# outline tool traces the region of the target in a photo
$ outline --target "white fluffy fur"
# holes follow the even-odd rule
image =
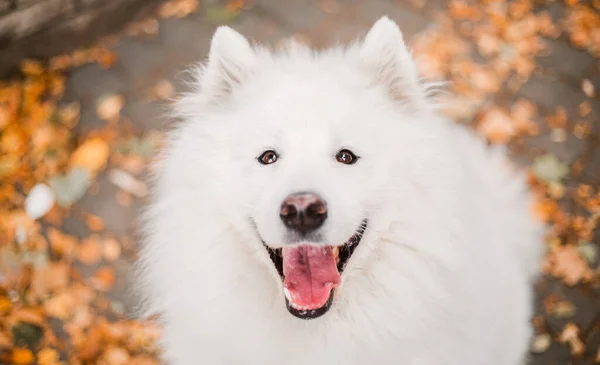
[[[165,362],[176,365],[217,364],[289,364],[518,365],[525,359],[531,332],[532,285],[540,255],[543,229],[528,213],[529,198],[524,177],[510,169],[502,150],[493,151],[471,133],[435,115],[427,101],[414,64],[396,24],[385,17],[376,23],[363,42],[317,53],[293,43],[275,53],[251,45],[234,30],[221,26],[214,36],[208,63],[199,69],[196,89],[182,98],[176,109],[183,122],[173,131],[156,184],[153,202],[145,218],[145,238],[140,266],[140,283],[147,299],[148,311],[160,313],[165,329]],[[365,235],[345,270],[330,312],[309,322],[295,318],[285,308],[282,284],[258,236],[273,248],[285,245],[285,230],[277,214],[283,197],[296,191],[315,191],[328,201],[329,217],[322,230],[328,244],[344,243],[365,216],[370,220]],[[349,148],[362,158],[354,166],[337,163],[334,155],[342,148]],[[277,163],[265,166],[255,160],[264,150],[273,148],[282,155]]]

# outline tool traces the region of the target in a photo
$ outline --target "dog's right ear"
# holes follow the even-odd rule
[[[395,22],[384,16],[376,22],[367,34],[360,50],[360,61],[374,77],[377,82],[386,86],[392,98],[399,100],[418,107],[423,108],[426,103],[423,86],[420,84],[416,65],[403,39],[402,33]]]
[[[246,38],[231,28],[226,26],[219,26],[212,37],[208,59],[202,79],[202,86],[204,90],[212,94],[213,97],[223,97],[230,93],[236,85],[239,85],[253,70],[256,63],[256,55],[254,51]]]

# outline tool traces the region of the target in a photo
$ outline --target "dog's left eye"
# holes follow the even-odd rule
[[[351,151],[347,149],[341,149],[336,156],[336,160],[341,163],[349,165],[356,163],[358,159],[358,157]]]

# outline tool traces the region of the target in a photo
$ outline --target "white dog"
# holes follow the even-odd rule
[[[229,27],[217,28],[206,65],[198,70],[196,88],[177,104],[176,110],[183,121],[171,134],[145,224],[146,237],[142,251],[141,282],[151,311],[159,313],[164,324],[164,362],[176,365],[253,364],[287,364],[517,365],[525,362],[531,331],[532,287],[541,254],[543,227],[530,218],[525,178],[509,168],[503,151],[488,150],[486,144],[464,129],[436,115],[398,26],[386,17],[376,23],[362,41],[348,47],[315,52],[293,42],[275,53],[253,45]]]

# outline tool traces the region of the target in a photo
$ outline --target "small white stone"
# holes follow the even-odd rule
[[[550,335],[546,333],[538,335],[532,340],[531,348],[532,352],[538,354],[547,351],[550,346],[552,341]]]
[[[45,184],[39,183],[32,188],[27,197],[25,201],[25,209],[28,216],[33,219],[37,219],[42,217],[51,209],[54,204],[55,200],[55,195],[52,189]]]

